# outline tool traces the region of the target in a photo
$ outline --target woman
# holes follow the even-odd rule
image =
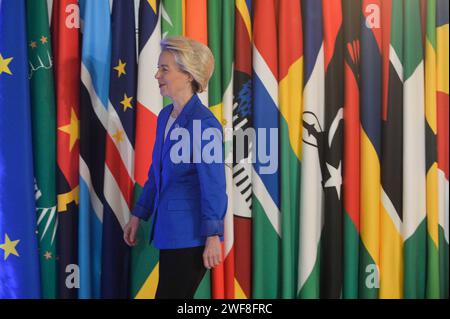
[[[214,68],[214,58],[208,47],[196,41],[182,37],[173,37],[161,41],[161,52],[155,77],[158,81],[161,95],[171,98],[172,104],[162,109],[158,117],[156,138],[152,158],[152,163],[141,195],[132,212],[132,216],[124,229],[124,240],[130,246],[136,246],[136,235],[140,219],[148,220],[152,216],[152,228],[150,241],[160,250],[159,267],[159,282],[155,298],[192,298],[207,269],[217,266],[221,261],[221,242],[223,238],[223,220],[227,206],[227,200],[224,167],[222,152],[222,127],[209,109],[203,105],[196,94],[205,90]],[[210,143],[219,144],[220,154],[220,161],[205,160],[205,146]],[[179,149],[185,151],[180,162]],[[199,138],[209,136],[209,141]],[[202,135],[198,134],[200,126]],[[177,140],[180,136],[185,138]]]

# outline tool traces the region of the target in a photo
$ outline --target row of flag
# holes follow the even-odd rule
[[[448,114],[449,0],[243,0],[227,1],[205,0],[54,0],[50,9],[46,0],[0,0],[0,233],[0,298],[154,298],[158,281],[158,250],[148,244],[150,223],[140,222],[137,247],[130,249],[122,240],[122,230],[147,178],[156,130],[156,120],[160,110],[171,101],[161,97],[155,76],[160,50],[159,42],[163,37],[183,35],[209,45],[215,57],[215,68],[206,93],[199,94],[203,104],[209,107],[223,126],[228,201],[222,264],[207,272],[194,297],[199,298],[449,298]],[[271,173],[259,147],[279,145],[275,152],[278,163]],[[253,129],[257,140],[247,139],[241,153],[234,137]],[[274,133],[270,138],[261,129]]]

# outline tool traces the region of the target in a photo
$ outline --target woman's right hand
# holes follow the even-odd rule
[[[136,236],[139,224],[139,220],[140,221],[138,217],[132,215],[128,223],[125,225],[124,230],[124,239],[125,243],[131,247],[133,247],[137,245]]]

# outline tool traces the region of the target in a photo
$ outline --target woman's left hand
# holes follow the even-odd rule
[[[222,262],[222,251],[221,244],[219,236],[215,235],[217,236],[211,236],[207,238],[204,251],[203,254],[203,260],[205,268],[209,269],[213,268],[218,265]]]

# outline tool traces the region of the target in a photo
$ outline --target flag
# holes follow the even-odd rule
[[[130,249],[123,239],[123,229],[130,218],[134,181],[133,177],[134,165],[135,119],[137,69],[136,60],[135,13],[133,1],[115,1],[112,8],[111,27],[112,42],[108,115],[108,131],[106,135],[105,176],[103,189],[105,198],[103,217],[102,260],[102,298],[128,298],[129,294]]]
[[[80,99],[80,196],[79,219],[79,239],[80,287],[79,298],[101,298],[101,282],[102,230],[104,199],[103,193],[106,131],[108,124],[108,107],[111,43],[110,24],[110,8],[108,0],[92,1],[80,0],[81,19],[83,23],[81,81],[82,81]]]
[[[160,0],[153,1],[141,0],[139,7],[139,33],[138,72],[135,141],[135,162],[134,177],[135,181],[133,201],[137,202],[148,175],[156,133],[157,117],[162,107],[163,101],[159,91],[158,82],[153,78],[156,73],[160,50],[161,31]],[[141,221],[137,233],[138,245],[131,250],[131,263],[130,288],[132,297],[142,299],[154,298],[158,282],[158,266],[159,252],[153,245],[149,246],[149,242],[151,227],[151,222]]]
[[[390,12],[384,21],[383,29],[391,29],[389,35],[383,34],[383,42],[390,42],[388,51],[389,63],[387,85],[385,83],[386,97],[383,101],[381,128],[382,139],[381,174],[381,180],[380,231],[380,249],[379,256],[381,281],[379,294],[381,298],[403,298],[403,239],[401,231],[403,219],[403,204],[402,200],[403,186],[403,64],[403,9],[402,1],[394,0],[389,2],[383,2],[383,6],[391,6]],[[389,23],[390,28],[386,24]]]
[[[57,166],[56,175],[58,223],[57,236],[58,247],[57,248],[58,298],[67,299],[76,299],[78,295],[78,288],[75,273],[75,267],[78,263],[78,215],[79,193],[79,125],[80,112],[79,108],[80,84],[80,45],[79,34],[80,20],[78,2],[74,0],[56,1],[53,6],[52,21],[52,39],[54,54],[55,91],[57,114],[56,132],[57,146]]]
[[[380,241],[379,236],[380,228],[379,224],[380,216],[380,183],[381,129],[380,125],[381,121],[382,83],[382,67],[381,52],[382,48],[381,27],[381,0],[362,0],[362,12],[364,19],[361,28],[361,84],[360,106],[361,110],[360,143],[360,175],[361,185],[360,200],[361,214],[360,218],[362,247],[360,255],[360,298],[378,298],[379,277],[383,276],[379,272],[379,259]]]
[[[42,298],[57,298],[56,267],[56,237],[57,225],[56,202],[56,180],[55,176],[56,164],[56,137],[55,133],[56,119],[53,72],[52,49],[49,28],[47,2],[43,0],[27,1],[27,23],[30,93],[32,121],[32,126],[34,169],[37,190],[36,205],[36,211],[38,220],[39,242],[39,255],[41,268]]]
[[[437,91],[436,101],[437,105],[437,149],[438,155],[437,159],[438,167],[438,180],[439,188],[438,192],[439,208],[439,262],[440,294],[441,298],[449,298],[449,157],[449,66],[448,62],[449,52],[449,0],[437,0],[436,7],[436,67],[437,79],[436,83]]]
[[[281,267],[279,257],[279,248],[281,237],[280,204],[280,192],[278,162],[278,138],[279,126],[278,93],[278,69],[276,9],[275,0],[261,0],[254,3],[254,13],[253,34],[254,38],[253,53],[253,72],[252,76],[253,104],[253,121],[255,132],[255,154],[270,154],[269,161],[258,156],[253,160],[252,177],[253,192],[252,203],[252,245],[253,249],[252,260],[252,298],[279,298],[281,291],[280,275]]]
[[[429,0],[426,4],[426,31],[425,54],[425,112],[426,120],[425,131],[426,153],[426,201],[427,235],[427,270],[426,293],[427,298],[437,299],[440,295],[439,278],[439,245],[438,226],[439,222],[438,205],[438,178],[436,136],[437,132],[436,79],[436,0]]]
[[[245,134],[251,132],[253,124],[252,119],[252,46],[252,1],[237,0],[235,4],[234,67],[233,76],[234,80],[233,87],[234,102],[233,107],[233,131],[235,137],[233,147],[233,180],[232,209],[234,216],[234,225],[235,281],[235,298],[244,299],[251,299],[251,286],[252,222],[251,218],[252,202],[251,162],[254,146],[250,137]]]
[[[223,263],[212,270],[212,298],[234,298],[234,255],[233,208],[233,174],[232,170],[233,148],[232,114],[233,110],[233,66],[234,44],[234,24],[235,18],[234,3],[231,1],[215,1],[208,4],[208,42],[215,59],[215,64],[214,71],[209,83],[209,107],[224,128],[224,152],[226,184],[226,189],[228,200],[227,211],[224,220],[224,246]]]
[[[362,10],[360,1],[344,0],[342,4],[343,8],[344,50],[344,79],[345,83],[344,92],[344,137],[343,172],[343,186],[345,190],[343,193],[343,209],[344,209],[343,220],[343,288],[342,298],[351,299],[358,298],[359,254],[360,226],[360,105],[359,101],[360,97],[360,67],[361,57],[360,40],[361,18]]]
[[[423,51],[420,21],[419,0],[404,1],[404,28],[403,32],[404,54],[404,84],[403,91],[404,95],[403,108],[403,213],[402,233],[404,240],[404,298],[425,298],[426,266],[426,177],[425,141],[424,71]]]
[[[33,164],[31,120],[29,91],[25,1],[2,0],[0,4],[0,110],[2,115],[0,119],[0,299],[21,298],[40,298],[40,276],[38,252],[37,225],[35,206],[35,198],[38,194],[35,183],[33,186]]]
[[[303,299],[320,298],[320,252],[323,221],[323,204],[324,192],[322,184],[322,177],[321,166],[324,162],[323,155],[325,139],[324,122],[325,113],[324,106],[325,83],[324,70],[324,59],[322,13],[322,2],[315,0],[304,0],[302,9],[304,20],[304,78],[302,123],[303,128],[302,135],[302,171],[300,185],[300,217],[298,274],[297,297]]]
[[[280,173],[281,181],[280,186],[282,191],[280,195],[281,207],[281,275],[282,287],[281,298],[295,298],[298,271],[299,205],[301,170],[301,128],[303,81],[303,38],[301,8],[299,1],[280,1],[278,10],[278,64],[279,70],[278,84],[279,88],[278,95],[280,113]],[[291,33],[297,35],[292,38]]]
[[[185,0],[182,3],[182,12],[184,12],[182,20],[183,28],[183,35],[198,41],[208,46],[208,5],[206,0]],[[200,298],[209,298],[211,293],[210,271],[207,271],[194,296],[195,299]],[[208,90],[198,94],[198,95],[203,105],[208,106],[209,104]]]
[[[342,178],[342,166],[343,118],[344,92],[343,88],[344,70],[342,16],[341,0],[327,0],[322,2],[323,6],[324,36],[325,76],[325,123],[326,141],[324,153],[324,159],[322,176],[325,190],[324,198],[325,202],[324,215],[323,243],[321,253],[321,298],[340,298],[342,287],[342,247],[343,243],[342,224],[343,219],[342,208],[342,194],[341,190]]]
[[[162,0],[161,5],[161,16],[162,14],[161,26],[162,38],[184,35],[185,17],[185,0]],[[163,97],[163,105],[166,106],[171,104],[171,100],[167,97]]]
[[[207,0],[185,0],[185,22],[184,35],[202,43],[208,46],[208,39],[207,16]],[[208,92],[204,91],[198,95],[203,105],[208,106]]]

